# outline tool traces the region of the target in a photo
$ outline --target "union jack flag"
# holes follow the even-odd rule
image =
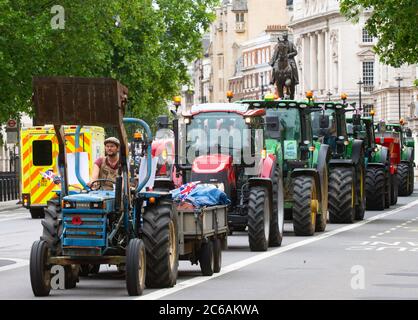
[[[180,194],[180,199],[181,201],[185,201],[185,200],[189,194],[193,191],[200,182],[200,181],[198,182],[192,182],[185,184],[184,184],[179,188]]]
[[[51,181],[55,181],[53,180],[58,176],[52,171],[54,170],[50,169],[45,172],[41,172],[42,177]]]

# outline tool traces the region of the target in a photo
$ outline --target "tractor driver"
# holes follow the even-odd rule
[[[105,149],[105,157],[101,157],[96,160],[93,167],[93,171],[91,181],[87,184],[92,188],[92,182],[98,179],[107,179],[115,181],[118,174],[119,164],[119,153],[120,143],[119,139],[113,137],[109,137],[104,141]],[[114,186],[111,182],[107,181],[105,182],[101,182],[102,189],[107,190],[113,190]]]

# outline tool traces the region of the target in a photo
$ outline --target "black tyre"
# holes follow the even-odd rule
[[[178,244],[178,227],[177,216],[173,211],[171,204],[160,204],[156,206],[148,207],[145,212],[143,218],[143,240],[146,248],[147,262],[146,286],[150,288],[158,288],[171,287],[175,285],[177,280],[179,255]]]
[[[29,209],[32,219],[41,219],[45,218],[45,215],[44,208],[31,208]]]
[[[70,265],[64,267],[65,273],[65,289],[74,289],[79,281],[79,265]]]
[[[219,239],[215,239],[211,241],[213,242],[214,259],[214,268],[213,272],[215,273],[219,273],[221,271],[222,261],[222,251],[221,240]]]
[[[321,199],[319,208],[321,208],[320,213],[319,210],[316,218],[315,231],[318,232],[324,232],[326,228],[328,216],[328,180],[329,182],[328,173],[328,165],[323,168],[324,171],[321,176],[321,194],[322,198]]]
[[[203,276],[212,276],[214,272],[215,267],[215,263],[214,250],[212,241],[209,241],[205,243],[202,243],[201,248],[199,259],[200,266]]]
[[[126,250],[126,285],[129,296],[138,296],[142,294],[145,287],[146,269],[146,251],[144,243],[141,239],[131,239]]]
[[[266,188],[262,187],[251,187],[248,202],[248,227],[249,245],[251,251],[266,251],[268,247],[269,241],[270,229],[271,221],[270,223],[271,212],[269,194]]]
[[[396,205],[398,200],[398,182],[397,175],[395,174],[391,174],[391,205]]]
[[[392,195],[392,190],[391,177],[390,168],[387,168],[386,172],[385,181],[385,208],[389,208],[392,201],[391,197]]]
[[[79,275],[85,277],[89,276],[91,274],[98,274],[100,269],[100,264],[93,265],[91,264],[81,264],[80,267]]]
[[[307,176],[299,176],[294,179],[293,184],[293,223],[294,231],[296,236],[311,236],[314,234],[316,227],[316,219],[318,212],[319,203],[318,198],[318,193],[316,189],[314,178]]]
[[[355,219],[358,220],[363,220],[364,218],[366,207],[365,181],[365,168],[363,162],[360,166],[359,164],[356,174],[356,198],[357,202],[355,208]],[[361,162],[363,159],[365,158],[361,158]]]
[[[355,219],[355,196],[356,194],[354,169],[346,167],[335,167],[331,169],[329,184],[329,217],[330,223],[353,223]]]
[[[46,209],[45,210],[45,219],[42,220],[41,223],[43,227],[43,232],[40,240],[45,240],[50,250],[52,255],[60,255],[62,251],[61,244],[61,238],[63,230],[62,219],[62,214],[60,206],[55,202],[49,201]]]
[[[414,179],[415,181],[414,172],[414,168],[411,164],[409,167],[409,189],[408,196],[412,194],[414,190]]]
[[[384,210],[385,206],[385,168],[381,167],[368,167],[366,173],[366,210]]]
[[[39,240],[34,242],[31,249],[30,258],[30,277],[32,290],[35,296],[39,297],[48,296],[50,292],[51,288],[51,278],[50,267],[47,262],[48,262],[48,245],[44,240]]]
[[[269,247],[277,247],[281,245],[283,237],[284,221],[284,202],[283,183],[280,171],[280,168],[276,167],[274,173],[272,181],[273,191],[272,199],[273,205],[272,215],[270,227],[269,242]]]
[[[397,166],[398,184],[398,195],[401,196],[408,196],[410,191],[409,189],[410,185],[409,178],[409,165],[406,163],[399,163],[398,168]]]

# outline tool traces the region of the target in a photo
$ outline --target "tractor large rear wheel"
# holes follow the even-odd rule
[[[385,206],[385,168],[381,167],[368,167],[366,173],[366,210],[384,210]]]
[[[399,196],[408,196],[410,193],[410,188],[409,173],[410,171],[408,163],[400,163],[397,168],[398,182],[398,192]]]
[[[391,205],[396,205],[398,200],[398,179],[397,174],[392,174],[390,175],[391,183]]]
[[[143,218],[143,239],[146,250],[146,286],[150,288],[158,288],[171,287],[175,285],[177,280],[179,255],[178,244],[178,228],[177,215],[173,212],[171,204],[162,204],[146,208]]]
[[[269,242],[271,213],[269,194],[265,187],[251,187],[248,202],[248,229],[249,243],[251,251],[266,251],[268,247]]]
[[[314,234],[316,226],[316,219],[318,212],[319,201],[318,200],[318,194],[314,179],[309,176],[299,176],[294,179],[293,184],[293,223],[294,231],[296,236],[311,236]]]
[[[414,190],[414,178],[415,180],[414,173],[414,169],[413,165],[409,165],[409,189],[408,196],[412,194]]]
[[[41,222],[43,229],[43,233],[40,239],[46,242],[50,250],[52,255],[60,255],[62,251],[61,242],[61,238],[63,230],[62,217],[61,207],[57,203],[53,201],[49,201],[45,210],[45,218]]]
[[[270,247],[277,247],[281,245],[283,237],[284,221],[284,204],[283,183],[280,172],[280,168],[276,167],[274,174],[272,183],[273,189],[273,197],[272,201],[273,203],[271,223],[270,227],[269,244]]]
[[[329,184],[329,214],[331,223],[353,223],[355,218],[355,198],[356,194],[355,181],[354,169],[349,167],[335,167],[331,169]]]

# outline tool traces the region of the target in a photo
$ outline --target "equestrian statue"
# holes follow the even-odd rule
[[[278,37],[278,41],[272,58],[270,64],[273,68],[273,74],[272,78],[271,85],[276,85],[280,99],[288,99],[293,100],[294,98],[296,85],[299,84],[299,80],[297,66],[294,58],[297,54],[296,46],[290,40],[289,42],[287,33],[286,33]],[[285,96],[284,90],[286,88],[286,94]]]

